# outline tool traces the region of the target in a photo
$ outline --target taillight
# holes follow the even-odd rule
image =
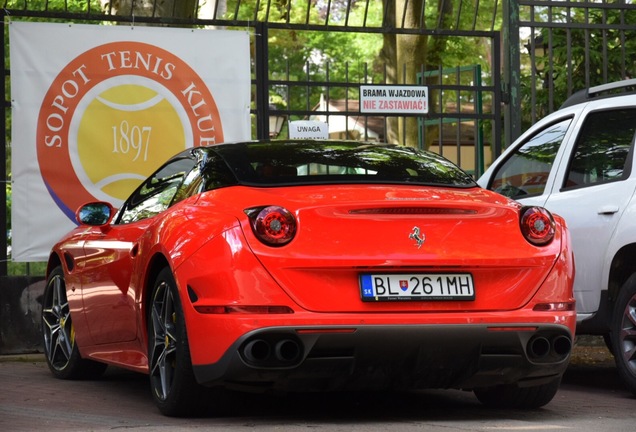
[[[520,226],[522,233],[528,242],[534,245],[541,246],[549,244],[553,240],[555,232],[555,222],[550,212],[544,208],[540,207],[524,207],[521,211]]]
[[[288,210],[279,206],[268,206],[248,209],[244,211],[249,217],[252,229],[257,238],[265,244],[271,246],[282,246],[290,242],[295,236],[297,226],[295,216]]]

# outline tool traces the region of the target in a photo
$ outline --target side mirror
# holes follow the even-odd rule
[[[115,209],[108,203],[104,202],[95,202],[91,203],[87,203],[79,208],[76,213],[76,219],[80,225],[103,226],[109,223],[115,213]]]

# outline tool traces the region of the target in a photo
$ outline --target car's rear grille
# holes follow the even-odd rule
[[[437,207],[382,207],[380,208],[366,208],[349,210],[350,214],[360,215],[389,214],[406,214],[410,215],[417,214],[460,214],[464,215],[469,214],[475,214],[478,212],[473,209],[451,208]]]

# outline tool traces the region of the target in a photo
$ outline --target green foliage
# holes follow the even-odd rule
[[[7,216],[11,215],[12,201],[12,187],[11,182],[7,182],[5,187],[6,191],[6,208]],[[9,231],[10,229],[10,223],[9,225]]]
[[[46,264],[48,263],[42,262],[33,263],[23,262],[8,262],[8,276],[21,276],[25,275],[32,276],[41,276],[45,275],[46,271]]]
[[[534,106],[538,119],[559,107],[571,94],[579,90],[593,86],[636,76],[636,61],[628,54],[636,51],[636,31],[617,30],[627,22],[636,22],[636,9],[594,9],[572,8],[568,12],[556,13],[552,18],[553,22],[573,23],[568,26],[541,29],[535,36],[545,50],[546,54],[535,59],[540,78],[537,83],[534,104],[530,99],[532,83],[528,72],[521,77],[523,93],[524,123],[529,124],[530,110]],[[551,87],[553,100],[549,100]],[[589,28],[580,28],[583,23]],[[596,28],[590,29],[593,24]]]
[[[64,12],[77,13],[86,13],[90,12],[97,13],[101,12],[101,5],[99,0],[6,0],[4,7],[6,9],[26,9],[30,11]]]
[[[567,31],[563,29],[556,29],[552,32],[553,58],[550,69],[555,92],[559,98],[556,103],[562,103],[570,90],[574,91],[588,87],[605,83],[609,81],[624,79],[626,74],[633,76],[636,71],[633,63],[624,65],[622,61],[625,52],[633,52],[636,47],[636,36],[632,33],[631,37],[623,42],[619,37],[618,31],[612,30],[607,30],[604,38],[598,31],[593,33],[580,29]],[[571,79],[572,84],[569,88],[568,79]],[[636,21],[636,10],[632,19]],[[589,43],[589,51],[585,48]],[[627,71],[624,66],[630,67]],[[589,78],[589,83],[585,80]]]
[[[269,57],[270,79],[274,80],[309,81],[321,81],[358,83],[379,81],[378,71],[368,66],[374,64],[382,47],[382,34],[363,32],[358,33],[331,31],[300,31],[284,29],[272,29],[269,33]],[[318,103],[321,93],[325,92],[324,88],[309,88],[305,86],[276,87],[270,92],[273,98],[283,100],[289,109],[306,109]],[[345,18],[348,25],[367,23],[381,23],[382,15],[382,2],[374,2],[369,9],[353,6],[348,16],[341,14],[338,19],[332,17],[328,24],[335,26],[345,25]],[[285,21],[287,16],[307,18],[310,23],[318,24],[324,22],[318,7],[312,7],[307,15],[306,5],[311,2],[294,2],[287,11],[285,4],[279,9],[269,11],[270,21]],[[331,87],[329,98],[343,98],[347,96],[347,87]]]
[[[272,99],[285,101],[284,105],[291,110],[306,110],[316,106],[322,94],[330,99],[358,100],[357,87],[345,84],[376,83],[385,82],[386,70],[385,59],[379,59],[384,43],[384,38],[381,32],[368,32],[372,28],[381,28],[386,17],[382,2],[349,2],[333,0],[329,3],[329,15],[325,16],[325,2],[310,0],[273,2],[267,9],[267,2],[255,2],[252,8],[244,7],[251,2],[242,0],[240,13],[235,18],[266,20],[270,22],[308,22],[316,25],[345,26],[360,26],[360,32],[318,31],[298,31],[290,29],[269,29],[269,61],[270,79],[284,81],[330,82],[329,86],[281,85],[269,90]],[[426,70],[479,64],[485,76],[491,76],[491,48],[488,38],[466,37],[429,36],[428,49],[416,63],[425,64]],[[450,7],[445,18],[441,20],[437,2],[425,2],[425,28],[490,29],[498,22],[492,16],[501,17],[497,10],[501,8],[500,2],[475,3],[471,2],[452,2],[456,9]],[[401,14],[397,13],[395,26],[400,27]],[[236,13],[228,1],[228,10],[231,15]],[[350,4],[351,8],[347,15],[345,7]],[[411,18],[408,22],[415,23],[418,18]]]

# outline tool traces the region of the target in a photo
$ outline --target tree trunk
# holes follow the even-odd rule
[[[421,70],[426,58],[426,47],[427,37],[423,35],[410,35],[385,33],[382,57],[386,62],[387,78],[387,84],[398,84],[413,85],[417,84],[417,75]],[[396,28],[405,28],[409,29],[422,28],[423,24],[418,19],[425,0],[398,0],[391,4],[392,10],[386,11],[385,15],[392,21],[388,24]],[[419,142],[418,135],[418,122],[416,117],[390,117],[387,123],[387,142],[402,143],[408,146],[417,147]]]
[[[398,35],[397,48],[397,59],[399,68],[402,68],[402,83],[408,85],[416,85],[418,81],[417,77],[418,73],[422,71],[427,57],[427,36],[423,35],[403,35]],[[424,6],[424,0],[397,0],[398,10],[404,12],[403,24],[404,28],[424,28],[424,23],[419,22],[420,12]],[[401,117],[402,123],[399,128],[399,134],[402,142],[409,147],[419,147],[419,132],[418,119],[415,117]]]
[[[383,47],[380,53],[380,58],[384,65],[386,84],[398,84],[397,53],[397,38],[395,33],[383,32]],[[385,141],[394,144],[399,144],[398,129],[398,117],[386,117],[386,122]],[[395,29],[396,20],[395,11],[395,6],[394,2],[388,2],[384,4],[391,9],[386,11],[385,15],[390,22],[385,23]]]
[[[425,35],[413,35],[389,33],[384,33],[384,45],[382,51],[382,59],[386,63],[387,79],[387,84],[399,84],[414,85],[418,84],[417,74],[425,70],[432,70],[437,69],[443,64],[441,59],[446,45],[446,38],[439,36],[429,38]],[[425,23],[420,22],[421,12],[426,5],[426,0],[398,0],[389,3],[390,10],[385,11],[385,15],[389,21],[385,25],[390,28],[403,29],[425,29]],[[419,147],[419,125],[416,117],[391,117],[387,123],[387,141],[394,143],[403,143],[408,146]],[[440,28],[449,28],[448,20],[452,18],[453,8],[453,2],[445,0],[437,0]],[[426,131],[431,139],[426,140],[427,144],[437,140],[439,128],[433,127]],[[435,106],[436,101],[435,92],[429,92],[429,106],[431,110],[442,109]],[[434,82],[439,82],[440,77],[433,77]]]

